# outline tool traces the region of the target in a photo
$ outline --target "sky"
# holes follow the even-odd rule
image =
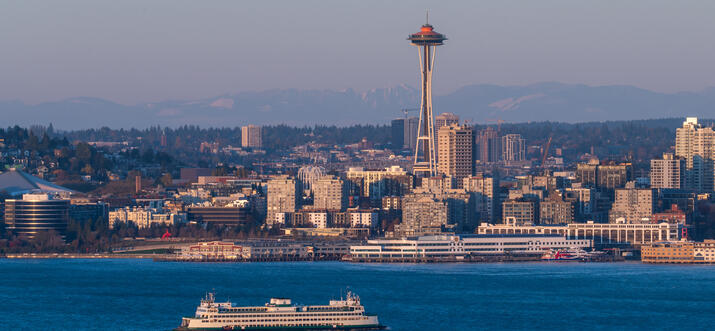
[[[715,18],[715,1],[604,0],[596,1],[563,0],[400,1],[374,0],[348,1],[256,1],[104,0],[23,1],[0,0],[0,100],[19,100],[30,104],[81,96],[102,98],[124,104],[204,98],[230,93],[281,88],[366,90],[403,84],[418,85],[418,54],[405,38],[425,22],[425,11],[430,10],[430,23],[450,39],[438,49],[434,77],[434,94],[444,94],[468,84],[520,85],[548,81],[594,85],[626,84],[661,92],[695,91],[715,86]]]

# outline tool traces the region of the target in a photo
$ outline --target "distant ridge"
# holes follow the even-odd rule
[[[419,91],[405,84],[394,87],[359,92],[352,90],[311,90],[281,89],[221,95],[205,99],[161,102],[138,105],[123,105],[96,98],[74,98],[30,106],[16,101],[0,101],[0,109],[5,125],[53,124],[57,129],[76,129],[106,127],[115,128],[144,128],[157,125],[175,127],[185,125],[196,125],[204,127],[230,127],[248,124],[287,124],[293,126],[315,125],[387,124],[390,120],[403,116],[399,109],[418,107]],[[711,117],[715,110],[715,87],[698,92],[660,93],[629,86],[616,85],[602,86],[590,86],[579,84],[539,83],[522,86],[468,85],[448,94],[435,97],[434,104],[435,113],[452,112],[474,123],[485,123],[499,119],[510,122],[548,121],[574,123],[663,118],[678,118],[688,116]]]

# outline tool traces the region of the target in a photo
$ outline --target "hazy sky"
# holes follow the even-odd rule
[[[657,1],[653,0],[611,1],[542,0],[534,1],[485,0],[477,1],[387,1],[383,0],[337,1],[152,1],[0,0],[0,100],[20,100],[31,103],[80,96],[100,97],[127,104],[174,99],[201,98],[242,91],[277,88],[328,89],[388,87],[403,83],[417,85],[418,55],[405,38],[424,22],[425,9],[430,9],[430,22],[450,39],[438,49],[434,81],[435,93],[442,94],[473,83],[516,84],[550,81],[596,85],[628,84],[663,92],[698,90],[715,85],[715,1]]]

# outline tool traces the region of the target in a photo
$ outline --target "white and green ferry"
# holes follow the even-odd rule
[[[362,330],[379,330],[387,328],[378,322],[378,317],[374,315],[367,315],[357,295],[348,291],[347,298],[338,300],[330,300],[328,305],[305,306],[293,305],[290,299],[284,298],[273,298],[264,306],[237,307],[230,302],[215,302],[214,293],[209,293],[201,302],[197,309],[194,317],[184,317],[180,326],[175,330]]]

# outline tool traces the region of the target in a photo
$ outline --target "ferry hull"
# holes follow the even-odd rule
[[[176,331],[182,331],[203,330],[207,331],[212,330],[218,331],[219,330],[223,331],[230,330],[250,330],[273,331],[322,331],[329,330],[352,331],[384,330],[388,327],[381,325],[366,325],[364,326],[344,326],[340,327],[326,326],[315,326],[307,327],[303,326],[297,327],[249,327],[243,328],[239,327],[233,328],[197,328],[179,327],[173,330]]]

